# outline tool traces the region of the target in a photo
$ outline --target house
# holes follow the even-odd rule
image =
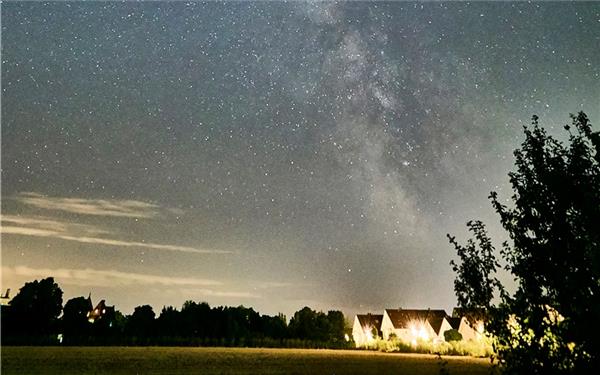
[[[352,335],[357,347],[364,346],[379,337],[388,340],[395,338],[416,345],[418,341],[430,341],[436,343],[445,341],[444,332],[455,328],[462,336],[463,340],[478,340],[484,336],[484,323],[486,316],[484,309],[473,309],[469,310],[454,308],[452,318],[446,314],[445,310],[419,309],[385,309],[383,315],[369,314],[355,316]]]
[[[354,321],[352,335],[354,341],[357,347],[364,346],[372,342],[378,337],[382,337],[381,327],[383,315],[372,314],[368,313],[363,315],[356,315]]]
[[[105,304],[105,300],[101,300],[96,306],[93,310],[92,307],[91,294],[88,299],[90,310],[87,314],[88,322],[93,323],[97,321],[101,320],[105,317],[110,317],[114,316],[115,312],[114,306],[108,306]]]
[[[481,339],[484,334],[484,322],[486,318],[485,311],[482,309],[471,309],[455,308],[453,311],[453,318],[451,318],[451,326],[461,334],[464,340],[474,340]]]
[[[386,340],[396,337],[404,341],[416,344],[417,340],[430,341],[443,341],[444,337],[443,333],[452,328],[447,319],[447,313],[443,310],[386,309],[384,312],[381,329],[383,338]]]
[[[5,294],[1,296],[0,297],[0,305],[8,305],[11,299],[10,296],[10,288],[7,288]]]

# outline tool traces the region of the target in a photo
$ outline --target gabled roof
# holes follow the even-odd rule
[[[440,330],[441,328],[443,323],[444,317],[431,317],[433,318],[429,318],[428,320],[436,335],[438,335],[440,334]]]
[[[452,317],[458,318],[465,317],[469,323],[473,323],[473,322],[482,320],[485,321],[487,317],[487,313],[485,309],[479,308],[469,308],[471,309],[463,308],[457,308],[459,307],[453,309]]]
[[[395,329],[404,329],[408,328],[409,324],[414,321],[428,321],[436,333],[440,328],[444,319],[447,315],[444,310],[419,310],[387,309],[385,311],[389,317]]]
[[[374,327],[379,331],[381,330],[381,326],[383,318],[383,315],[373,314],[368,313],[370,314],[356,315],[358,319],[359,323],[362,327]]]
[[[447,318],[446,318],[452,328],[458,330],[460,326],[460,321],[461,323],[462,318],[458,317],[449,317]]]
[[[88,312],[88,321],[92,322],[92,323],[96,320],[101,319],[107,314],[114,314],[115,311],[114,306],[107,306],[105,302],[105,300],[101,300],[96,306],[95,308]]]

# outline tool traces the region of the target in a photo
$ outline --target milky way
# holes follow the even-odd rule
[[[69,298],[91,292],[127,313],[140,304],[179,306],[187,299],[219,304],[252,306],[265,313],[292,312],[304,306],[349,312],[379,310],[385,307],[453,307],[451,260],[453,253],[445,238],[446,232],[465,236],[464,223],[471,218],[485,219],[497,240],[503,238],[487,198],[491,190],[510,198],[506,175],[513,163],[512,152],[522,140],[522,127],[536,113],[552,134],[559,134],[570,113],[584,109],[596,125],[600,118],[600,3],[290,3],[268,2],[28,3],[2,2],[2,284],[15,290],[28,280],[54,275]]]

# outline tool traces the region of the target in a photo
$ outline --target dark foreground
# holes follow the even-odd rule
[[[131,347],[3,347],[1,355],[2,363],[2,374],[178,374],[337,374],[379,374],[440,374],[440,361],[433,355],[401,354],[390,354],[374,352],[341,350],[280,349],[230,348]],[[450,374],[487,374],[489,370],[489,360],[464,357],[443,357]]]

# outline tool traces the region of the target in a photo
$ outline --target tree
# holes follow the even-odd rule
[[[157,329],[159,336],[166,337],[172,337],[180,335],[181,327],[181,314],[178,310],[171,306],[168,307],[164,306],[157,320]]]
[[[208,303],[203,302],[199,304],[193,301],[186,301],[183,305],[181,311],[181,318],[183,330],[182,334],[187,337],[208,337],[209,327],[214,332],[220,329],[221,322],[217,321],[211,321],[211,309]]]
[[[294,316],[290,319],[289,328],[291,336],[295,338],[306,339],[310,340],[314,339],[317,331],[317,313],[313,310],[308,307],[305,307],[300,310],[294,313]]]
[[[454,280],[454,287],[458,300],[460,306],[470,310],[489,309],[494,295],[496,288],[503,290],[501,285],[494,276],[499,266],[494,254],[495,250],[489,237],[486,232],[484,224],[480,221],[468,221],[467,226],[476,239],[469,239],[466,246],[460,245],[453,236],[448,235],[449,241],[454,246],[461,261],[458,265],[453,259],[450,263],[454,272],[456,272],[458,277]]]
[[[458,330],[454,329],[449,329],[451,330],[446,330],[444,333],[444,338],[446,342],[453,341],[460,341],[463,339],[462,335]]]
[[[485,329],[494,337],[496,351],[506,373],[561,374],[581,374],[592,373],[600,367],[600,273],[600,134],[593,131],[586,115],[582,112],[572,116],[572,126],[564,126],[569,135],[567,146],[550,136],[539,124],[537,116],[533,116],[532,127],[524,127],[525,140],[515,154],[517,170],[508,174],[514,192],[510,206],[503,204],[494,191],[489,196],[510,239],[504,242],[500,253],[506,269],[516,281],[516,290],[509,294],[495,276],[498,263],[484,227],[480,222],[469,222],[469,228],[477,237],[461,247],[452,236],[450,240],[457,250],[461,263],[452,265],[458,275],[455,288],[461,308],[488,307],[489,321]],[[495,292],[498,299],[496,303],[491,299]]]
[[[14,332],[20,334],[31,336],[40,335],[46,335],[57,332],[58,328],[57,324],[59,316],[62,310],[62,291],[59,286],[55,283],[53,278],[49,277],[38,281],[28,282],[20,289],[18,294],[10,301],[11,318]]]
[[[63,315],[61,320],[65,343],[75,341],[79,338],[87,336],[89,333],[91,325],[88,321],[88,313],[91,311],[92,307],[89,300],[84,297],[76,297],[67,301],[63,309]]]
[[[335,310],[331,310],[333,311],[328,311],[327,316],[329,323],[329,334],[328,341],[333,342],[340,342],[344,341],[345,337],[346,320],[342,312]]]
[[[286,337],[287,331],[287,324],[285,315],[279,314],[276,316],[261,315],[261,324],[263,328],[262,330],[264,334],[264,336],[276,339],[282,339]]]
[[[153,336],[155,332],[155,313],[150,305],[143,305],[135,308],[133,314],[128,317],[126,325],[126,332],[130,335],[134,337],[141,338],[147,338]]]

